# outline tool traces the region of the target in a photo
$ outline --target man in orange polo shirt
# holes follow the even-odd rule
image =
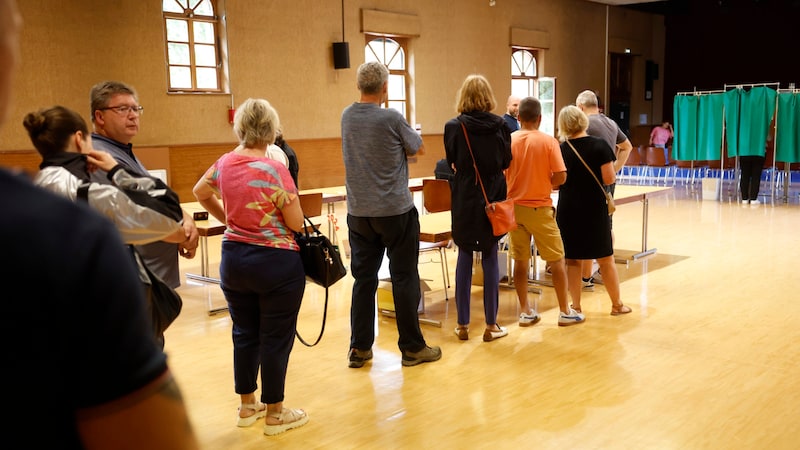
[[[567,303],[567,279],[562,238],[555,219],[555,212],[550,194],[553,188],[560,186],[566,181],[566,169],[558,142],[555,138],[540,131],[541,115],[541,103],[532,96],[520,100],[519,111],[520,130],[511,134],[512,162],[505,172],[508,189],[508,197],[514,198],[516,219],[519,226],[510,233],[510,255],[514,262],[514,283],[521,309],[519,327],[531,326],[539,321],[540,317],[528,300],[528,269],[531,256],[531,236],[534,240],[541,257],[550,264],[552,279],[559,305],[558,326],[566,326],[583,323],[585,319],[584,315],[573,310]]]

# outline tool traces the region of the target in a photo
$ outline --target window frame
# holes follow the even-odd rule
[[[162,12],[164,35],[166,80],[167,80],[167,93],[189,94],[204,93],[229,93],[228,60],[227,51],[223,51],[223,44],[227,42],[225,38],[226,27],[224,17],[221,13],[221,9],[224,5],[225,0],[162,0]],[[169,40],[168,20],[179,20],[187,23],[187,41],[182,41]],[[194,28],[197,23],[211,24],[213,28],[213,43],[199,43],[195,42]],[[180,44],[188,46],[189,60],[188,64],[183,63],[179,64],[170,62],[170,44]],[[196,45],[207,46],[213,46],[215,57],[214,65],[199,65],[196,60]],[[188,68],[190,73],[191,87],[174,87],[172,75],[172,69],[177,67]],[[216,78],[216,87],[198,87],[198,70],[214,69]],[[167,1],[172,1],[185,10],[181,13],[165,11],[164,5]],[[210,6],[213,15],[198,14],[194,12],[201,5]]]
[[[541,77],[541,69],[544,50],[535,48],[518,46],[511,46],[511,93],[521,98],[528,96],[536,97],[542,105],[542,121],[540,126],[540,130],[555,137],[555,124],[557,112],[555,111],[556,97],[556,77]],[[530,54],[533,67],[533,74],[529,74],[524,71],[529,67],[524,67],[520,68],[515,58],[516,52],[526,52]],[[553,93],[548,98],[542,98],[543,88],[545,83],[553,85],[545,91]],[[514,70],[516,66],[520,73],[516,74]]]
[[[389,86],[386,99],[383,103],[384,108],[392,108],[398,111],[406,118],[407,122],[411,123],[411,79],[409,69],[409,39],[405,37],[375,33],[365,33],[365,43],[364,48],[365,62],[374,61],[379,61],[386,65],[387,61],[381,61],[376,58],[368,58],[367,53],[371,48],[371,43],[378,40],[383,40],[385,45],[385,41],[389,40],[397,44],[399,51],[394,53],[402,52],[403,64],[403,69],[392,68],[387,65],[389,72]],[[402,89],[392,89],[392,82],[393,76],[403,76],[404,85]],[[400,91],[404,94],[404,98],[390,98],[389,93]],[[394,103],[402,103],[405,111],[401,111],[395,107],[389,106]],[[369,52],[376,56],[374,52]]]

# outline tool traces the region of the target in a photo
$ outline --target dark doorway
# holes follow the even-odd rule
[[[623,132],[630,137],[630,108],[632,85],[633,61],[634,56],[630,54],[610,53],[610,70],[609,77],[610,87],[607,112],[606,114],[615,121]]]

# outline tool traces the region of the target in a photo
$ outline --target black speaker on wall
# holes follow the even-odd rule
[[[335,69],[346,69],[350,67],[349,48],[349,42],[333,42],[333,53],[334,65]]]

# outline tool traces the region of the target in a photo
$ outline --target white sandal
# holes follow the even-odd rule
[[[240,408],[237,411],[238,420],[237,425],[239,427],[248,427],[252,425],[260,419],[266,416],[267,412],[267,406],[262,403],[257,401],[256,403],[241,404]],[[238,416],[238,412],[243,409],[249,409],[255,411],[253,415],[245,417]]]
[[[266,435],[272,436],[294,428],[300,427],[308,422],[309,418],[306,412],[301,409],[292,409],[283,407],[281,413],[272,413],[266,414],[270,417],[280,420],[281,424],[268,424],[264,425],[263,432]]]

